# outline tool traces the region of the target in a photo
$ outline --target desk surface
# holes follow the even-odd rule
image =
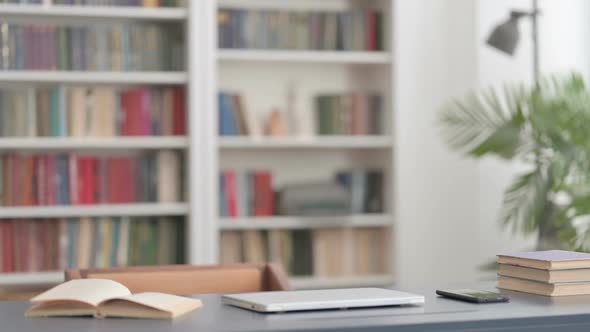
[[[433,289],[409,290],[426,296],[426,304],[422,307],[384,308],[274,314],[260,314],[221,304],[218,295],[197,296],[205,303],[203,308],[172,321],[115,319],[71,318],[43,318],[27,319],[23,315],[29,304],[22,302],[0,302],[0,332],[91,332],[113,332],[117,331],[134,332],[260,331],[344,331],[424,331],[428,330],[445,331],[508,331],[512,330],[525,331],[561,331],[587,330],[590,326],[590,296],[580,296],[553,298],[510,292],[504,292],[511,297],[511,303],[483,304],[471,304],[437,297]],[[482,284],[478,289],[495,290],[491,284]]]

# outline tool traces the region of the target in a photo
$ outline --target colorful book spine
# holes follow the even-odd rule
[[[272,216],[274,213],[274,192],[272,184],[272,175],[270,171],[263,170],[242,172],[243,171],[225,170],[220,175],[219,183],[220,187],[220,196],[219,213],[221,217],[228,217],[265,216]]]
[[[181,200],[182,164],[178,152],[163,150],[155,153],[147,153],[131,157],[101,155],[99,156],[68,154],[27,155],[11,154],[0,156],[1,182],[2,200],[0,200],[0,206],[68,205],[84,205],[102,203],[129,203],[141,201],[146,202],[176,202]],[[145,168],[148,172],[140,172]]]
[[[177,248],[178,243],[182,241],[182,222],[173,218],[132,218],[134,219],[101,217],[94,219],[29,219],[10,220],[0,219],[0,263],[0,272],[29,272],[62,270],[68,268],[83,268],[94,267],[99,268],[132,265],[128,253],[135,252],[141,265],[162,265],[182,263],[182,258]],[[139,229],[141,242],[130,242],[128,237],[138,235],[129,233],[129,223],[133,223]],[[165,250],[167,255],[158,255],[157,250]]]
[[[354,92],[354,93],[339,95],[320,95],[315,97],[316,127],[316,133],[319,135],[381,135],[384,133],[383,124],[383,99],[380,95],[374,94],[365,94]]]
[[[183,70],[184,66],[182,61],[176,61],[161,50],[175,50],[179,53],[183,53],[183,38],[169,38],[168,36],[182,36],[183,30],[179,27],[168,26],[164,27],[153,23],[131,24],[100,24],[80,26],[66,26],[16,23],[0,21],[2,27],[2,38],[0,38],[0,49],[2,49],[2,70],[65,70],[88,71],[104,70],[115,71],[154,71]],[[130,42],[131,34],[144,43]]]
[[[266,10],[251,10],[220,8],[217,15],[218,33],[218,44],[219,48],[260,49],[286,49],[340,51],[376,51],[383,50],[383,44],[382,40],[383,32],[382,14],[374,9],[364,9],[336,12],[326,12],[316,11],[310,12]]]
[[[125,136],[186,136],[186,101],[184,88],[141,88],[121,90],[107,87],[67,87],[45,88],[38,87],[7,90],[0,90],[0,137],[102,137]]]

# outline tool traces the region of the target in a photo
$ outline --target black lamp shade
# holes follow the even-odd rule
[[[514,55],[515,50],[518,44],[519,38],[520,36],[518,26],[518,18],[512,17],[505,22],[497,26],[492,32],[487,41],[488,45],[496,49],[509,55]]]

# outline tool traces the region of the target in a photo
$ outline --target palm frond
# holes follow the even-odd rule
[[[522,142],[521,136],[524,120],[522,107],[526,105],[528,96],[522,85],[514,87],[505,87],[505,93],[504,100],[500,98],[495,89],[490,89],[478,96],[474,92],[468,95],[462,100],[455,100],[447,105],[441,115],[441,121],[443,125],[443,135],[451,147],[455,149],[477,157],[487,154],[495,154],[504,158],[511,158],[516,154]]]
[[[544,169],[538,168],[530,172],[517,177],[504,193],[501,221],[505,226],[511,226],[514,233],[520,232],[528,234],[537,230],[541,221],[547,203],[547,198],[550,188],[550,181]]]

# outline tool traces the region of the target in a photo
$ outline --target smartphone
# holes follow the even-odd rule
[[[471,289],[454,289],[452,290],[436,290],[436,294],[441,296],[473,303],[488,303],[507,302],[509,301],[509,297],[498,293]]]

